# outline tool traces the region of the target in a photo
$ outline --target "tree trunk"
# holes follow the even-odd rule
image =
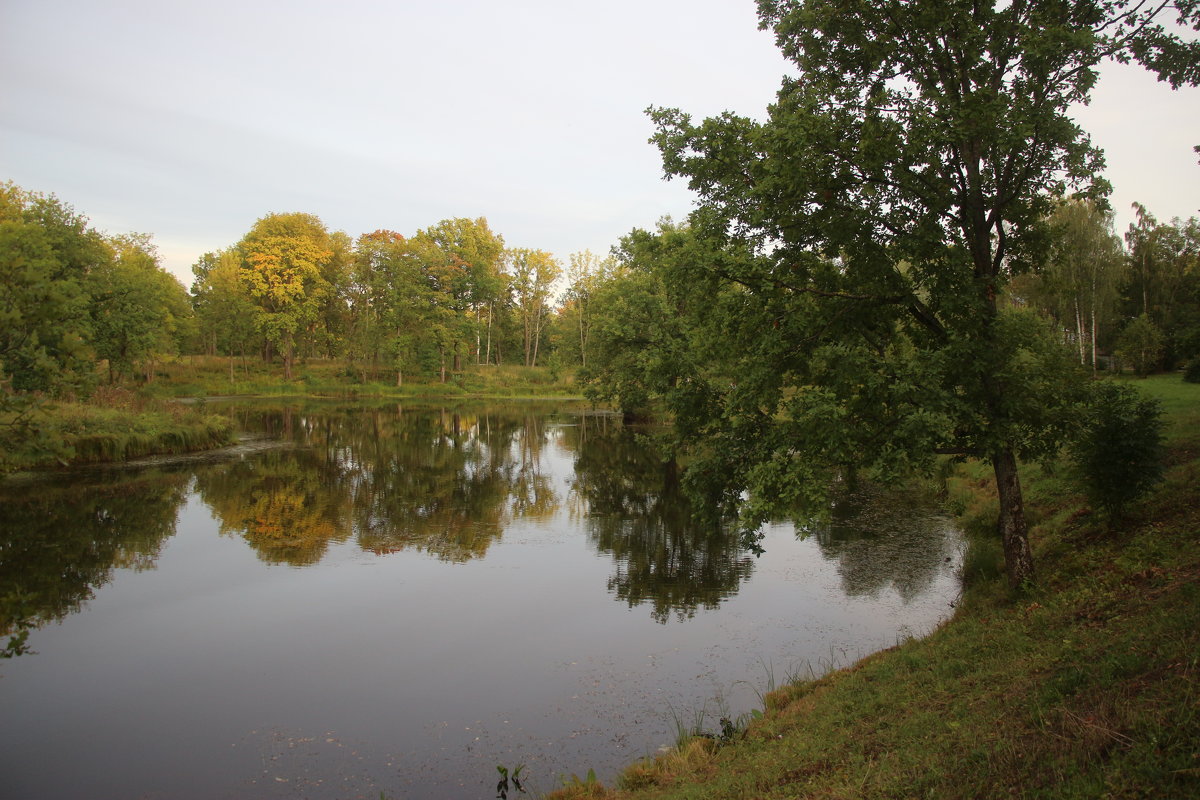
[[[1084,365],[1086,362],[1085,356],[1086,352],[1084,325],[1078,296],[1076,296],[1074,303],[1074,307],[1076,322],[1076,331],[1080,365]]]
[[[295,353],[294,345],[289,341],[283,350],[284,377],[286,381],[291,381],[293,373],[292,369]]]
[[[475,308],[476,317],[475,322],[475,360],[476,365],[482,364],[482,341],[481,330],[482,306],[478,305]]]
[[[536,366],[537,357],[539,348],[542,323],[542,309],[539,304],[534,320],[533,343],[532,358],[530,366]]]
[[[1096,273],[1097,267],[1093,263],[1092,268],[1092,301],[1088,307],[1088,312],[1091,312],[1092,322],[1092,378],[1096,377]]]
[[[577,307],[579,318],[580,348],[580,365],[586,368],[587,334],[587,328],[585,322],[585,302],[581,299]]]
[[[999,530],[1003,545],[1006,569],[1010,586],[1017,587],[1034,578],[1032,555],[1029,543],[1016,457],[1010,446],[996,452],[992,458],[999,500]]]
[[[530,366],[531,344],[531,319],[528,311],[523,311],[523,334],[524,356],[524,364],[526,367]]]
[[[1097,374],[1097,364],[1096,341],[1097,337],[1096,330],[1096,312],[1093,292],[1093,303],[1091,309],[1091,328],[1090,332],[1091,340],[1091,356],[1093,379]]]
[[[494,303],[489,302],[489,317],[487,329],[487,337],[486,354],[484,359],[484,363],[490,363],[491,355],[491,335],[494,310]]]

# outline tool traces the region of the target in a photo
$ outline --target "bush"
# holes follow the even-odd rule
[[[1163,355],[1164,349],[1164,341],[1162,331],[1144,314],[1128,324],[1120,335],[1117,344],[1117,353],[1122,361],[1131,365],[1137,375],[1144,377],[1154,371]]]
[[[1103,509],[1110,519],[1118,519],[1130,503],[1151,490],[1163,478],[1164,430],[1161,405],[1157,400],[1144,397],[1132,387],[1105,381],[1093,385],[1085,423],[1073,450],[1073,456],[1087,494],[1093,506]]]
[[[1200,383],[1200,356],[1196,356],[1190,361],[1184,371],[1183,380],[1190,383]]]

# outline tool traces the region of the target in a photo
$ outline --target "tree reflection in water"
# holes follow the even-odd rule
[[[519,519],[582,528],[595,548],[616,562],[607,587],[621,603],[648,606],[655,621],[684,620],[736,593],[755,567],[735,530],[697,521],[680,487],[678,471],[612,415],[563,416],[554,405],[529,404],[451,409],[391,404],[258,404],[234,408],[244,429],[262,432],[296,446],[263,450],[195,467],[195,490],[213,512],[222,534],[242,537],[263,562],[301,566],[318,563],[336,543],[350,542],[377,555],[412,549],[455,563],[483,557],[510,524]],[[8,638],[79,609],[118,567],[149,569],[172,532],[194,468],[78,473],[6,489],[0,499],[0,634]],[[890,587],[906,602],[931,585],[958,542],[947,520],[911,497],[859,491],[834,505],[830,521],[806,524],[826,558],[836,561],[847,594],[873,596]]]
[[[539,463],[546,440],[546,409],[532,407],[525,414],[499,413],[488,409],[454,410],[406,407],[395,403],[386,405],[253,407],[241,412],[242,424],[303,446],[249,463],[227,465],[223,474],[207,475],[198,480],[198,490],[220,519],[223,532],[241,534],[266,562],[304,565],[318,562],[331,544],[353,538],[362,549],[379,555],[413,548],[456,563],[483,556],[513,518],[545,518],[556,513],[559,501]]]
[[[221,535],[242,535],[264,562],[301,566],[319,563],[331,542],[346,540],[350,532],[345,522],[349,506],[342,474],[317,451],[293,450],[265,452],[255,459],[233,462],[203,471],[197,477],[197,491],[217,518]]]
[[[140,571],[153,568],[165,541],[174,533],[178,514],[185,497],[190,471],[152,469],[138,472],[90,473],[88,479],[75,475],[29,485],[21,481],[7,482],[0,493],[0,637],[9,637],[79,611],[100,587],[108,583],[118,567]]]
[[[635,435],[604,417],[584,417],[573,431],[577,453],[572,489],[583,502],[586,531],[599,551],[613,556],[617,570],[607,583],[610,591],[630,606],[649,603],[654,620],[665,624],[673,615],[681,621],[693,617],[699,608],[715,608],[721,601],[737,592],[741,583],[749,578],[754,566],[735,532],[697,521],[679,485],[678,466],[672,461],[662,462],[653,449],[638,441]]]
[[[875,597],[891,587],[906,604],[928,589],[957,551],[959,539],[952,522],[929,500],[924,500],[915,492],[890,491],[869,487],[861,487],[842,495],[832,506],[829,521],[806,524],[807,531],[815,534],[823,556],[836,562],[847,595]]]
[[[549,407],[433,409],[394,404],[374,406],[258,407],[243,411],[243,424],[303,446],[249,462],[229,464],[197,479],[198,490],[220,519],[222,531],[243,536],[264,560],[300,565],[318,562],[332,543],[352,539],[366,551],[382,554],[413,549],[456,562],[482,557],[514,519],[552,520],[565,502],[554,488],[556,479],[568,479],[570,516],[582,524],[596,547],[618,563],[608,589],[628,605],[650,604],[655,619],[687,618],[733,594],[752,571],[753,563],[730,532],[694,522],[674,469],[615,420],[605,416],[580,416],[578,425],[555,425]],[[574,452],[574,473],[555,476],[545,461],[545,451],[552,441],[561,451]]]

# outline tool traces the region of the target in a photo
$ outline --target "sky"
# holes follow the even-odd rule
[[[754,0],[532,0],[435,2],[355,0],[0,0],[0,179],[61,198],[105,233],[151,233],[166,267],[190,286],[191,266],[202,253],[231,246],[266,213],[307,212],[354,237],[383,227],[408,235],[450,217],[484,217],[509,246],[548,250],[562,260],[585,249],[601,255],[634,227],[651,228],[664,214],[683,219],[693,205],[684,181],[665,181],[646,107],[678,107],[699,119],[728,111],[761,119],[788,69],[769,32],[758,31]],[[1200,166],[1191,148],[1200,142],[1200,90],[1172,91],[1134,66],[1105,71],[1092,103],[1077,116],[1106,152],[1119,233],[1132,221],[1131,202],[1140,201],[1160,219],[1200,215]]]

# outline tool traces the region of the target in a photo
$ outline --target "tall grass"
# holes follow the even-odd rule
[[[183,453],[223,446],[233,441],[233,425],[227,418],[177,403],[147,397],[121,388],[101,387],[88,402],[57,402],[45,405],[32,420],[28,432],[8,445],[0,455],[0,472],[60,465],[120,461],[147,455]]]
[[[444,383],[438,375],[405,375],[402,386],[396,386],[394,373],[382,372],[363,381],[362,373],[340,360],[314,359],[296,365],[293,381],[285,381],[278,366],[251,359],[245,362],[234,358],[234,370],[229,370],[229,358],[214,356],[186,356],[163,366],[150,390],[163,396],[298,395],[352,397],[445,397],[468,396],[508,397],[575,397],[580,394],[571,371],[547,367],[526,367],[515,365],[468,365],[458,372],[448,374]]]

